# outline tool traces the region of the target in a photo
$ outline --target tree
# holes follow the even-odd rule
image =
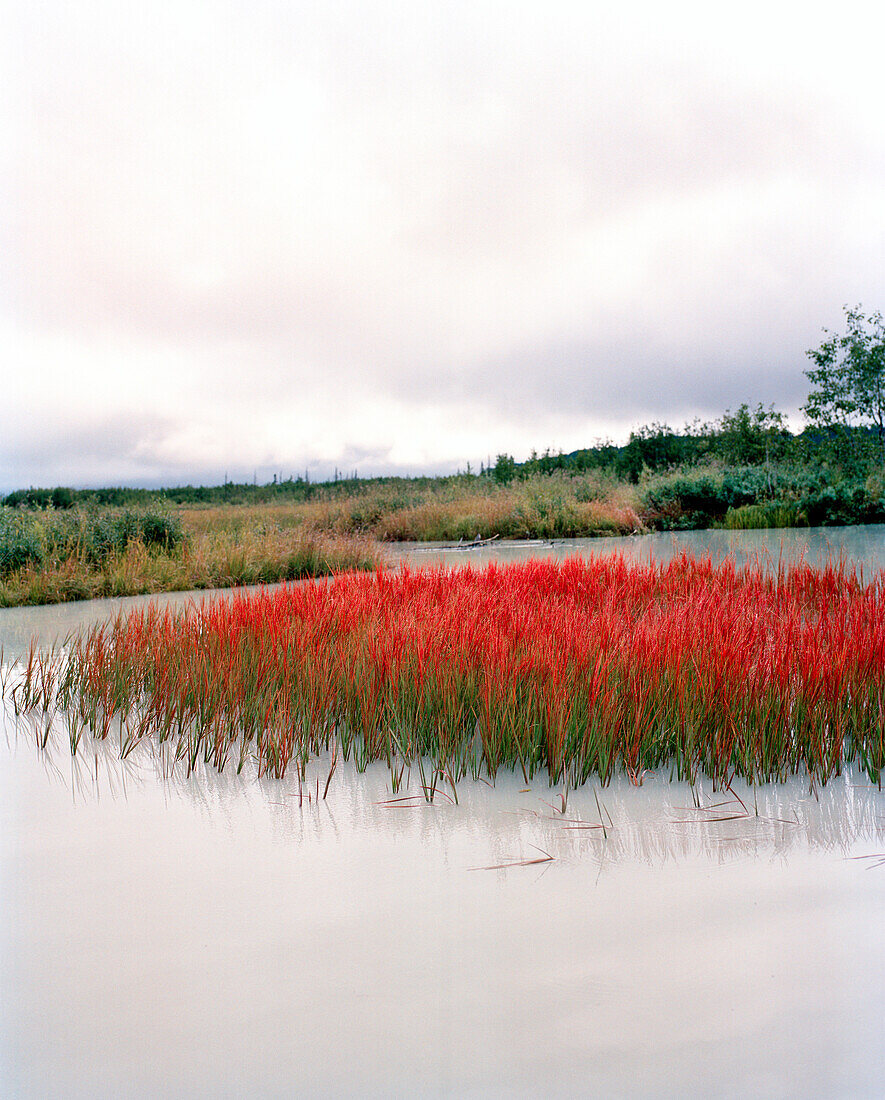
[[[668,424],[654,422],[649,425],[643,426],[631,431],[628,442],[622,450],[618,460],[618,470],[636,484],[644,467],[654,471],[660,471],[679,465],[684,457],[683,442]]]
[[[803,410],[810,423],[831,435],[843,457],[858,458],[859,442],[866,433],[863,429],[872,429],[878,440],[880,456],[885,460],[885,324],[881,313],[877,312],[868,317],[864,316],[860,306],[850,309],[845,306],[847,332],[839,336],[824,330],[828,337],[818,349],[809,350],[807,354],[814,364],[814,368],[804,373],[814,387]]]
[[[725,461],[739,465],[759,465],[780,457],[791,437],[786,425],[784,414],[770,406],[766,409],[760,402],[754,411],[744,402],[735,412],[727,410],[716,427],[718,448]]]
[[[508,454],[498,454],[496,458],[496,462],[492,472],[495,481],[501,484],[508,484],[512,481],[516,474],[516,464],[514,458]]]

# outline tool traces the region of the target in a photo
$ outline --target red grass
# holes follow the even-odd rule
[[[393,769],[428,756],[435,760],[425,787],[509,765],[579,784],[595,773],[605,783],[617,769],[634,775],[669,762],[677,775],[693,779],[700,770],[724,785],[736,774],[752,780],[780,779],[802,769],[823,782],[852,757],[874,778],[883,764],[883,703],[885,688],[885,590],[881,577],[868,587],[844,565],[782,567],[778,572],[682,557],[667,564],[636,563],[614,556],[446,571],[441,569],[338,576],[330,582],[237,596],[172,614],[149,608],[75,639],[59,673],[58,700],[103,737],[113,716],[121,716],[134,737],[177,738],[177,752],[192,766],[200,757],[222,768],[229,757],[255,751],[262,771],[281,776],[293,759],[300,768],[312,752],[335,746],[359,765],[385,758]],[[23,702],[50,704],[32,661],[19,694]]]

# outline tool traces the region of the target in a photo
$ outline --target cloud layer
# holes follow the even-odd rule
[[[842,5],[837,13],[815,15],[799,5],[745,5],[726,16],[700,4],[602,6],[521,4],[275,3],[146,5],[15,5],[2,116],[6,288],[0,321],[6,377],[0,421],[0,489],[35,483],[166,482],[357,466],[361,471],[447,469],[504,450],[579,446],[647,420],[714,416],[743,400],[773,402],[795,413],[805,396],[804,351],[839,321],[843,302],[881,308],[885,247],[885,141],[877,109],[882,16],[872,4]]]

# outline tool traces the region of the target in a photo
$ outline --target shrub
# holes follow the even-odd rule
[[[99,564],[114,554],[124,551],[130,544],[139,543],[146,547],[172,551],[182,545],[184,536],[180,518],[175,514],[157,506],[148,508],[100,509],[54,511],[50,510],[37,512],[0,507],[0,574],[6,574],[23,567],[78,559],[90,564]]]
[[[755,501],[755,491],[737,487],[731,479],[715,472],[691,472],[656,481],[647,488],[643,496],[643,518],[650,527],[667,530],[702,528],[723,519],[729,508]]]
[[[735,522],[727,519],[728,514],[751,506],[798,506],[802,511],[802,500],[807,497],[810,503],[819,493],[828,491],[822,472],[813,473],[802,468],[757,466],[719,469],[712,467],[690,470],[651,479],[646,484],[641,499],[641,516],[647,526],[658,529],[694,529]],[[770,526],[769,521],[761,522],[767,513],[746,513],[747,518],[754,514],[761,523],[752,525]],[[806,523],[816,522],[804,513],[795,522]]]
[[[41,527],[32,515],[4,506],[0,506],[0,576],[30,565],[38,565],[43,561],[45,554],[44,541],[41,537]]]
[[[840,526],[844,525],[885,522],[885,500],[877,494],[869,492],[863,484],[858,482],[844,482],[834,486],[825,486],[804,495],[799,502],[799,509],[808,524],[815,526]]]

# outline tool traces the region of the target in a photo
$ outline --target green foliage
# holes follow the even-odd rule
[[[810,526],[840,526],[854,524],[885,523],[885,500],[880,495],[870,492],[862,482],[843,481],[835,485],[823,486],[802,496],[798,503],[799,513]]]
[[[87,561],[97,562],[125,549],[131,542],[142,542],[146,547],[161,548],[168,551],[182,543],[183,535],[180,518],[173,513],[155,507],[147,509],[129,508],[85,511],[70,514],[70,523],[57,522],[55,531],[59,551],[77,546]]]
[[[784,457],[792,437],[786,426],[784,414],[770,406],[766,409],[760,402],[754,411],[744,402],[734,413],[727,409],[716,427],[716,452],[723,461],[736,465],[757,465]]]
[[[159,549],[169,552],[181,546],[184,537],[180,517],[166,509],[155,505],[149,508],[99,509],[82,509],[31,511],[0,506],[0,576],[28,566],[35,566],[72,559],[91,564],[101,563],[115,553],[123,551],[130,543],[138,542],[148,548]]]
[[[495,481],[500,484],[509,484],[513,479],[516,473],[516,464],[513,456],[506,454],[498,454],[492,471],[492,475]]]
[[[8,495],[2,503],[10,507],[49,508],[60,510],[72,507],[75,502],[75,491],[66,487],[57,487],[53,489],[38,489],[18,490]]]
[[[834,479],[825,470],[796,466],[771,468],[757,467],[688,470],[648,480],[643,490],[640,513],[645,526],[660,530],[696,529],[721,525],[730,529],[767,527],[834,526],[885,522],[885,494],[881,478],[871,477],[864,481],[842,477]]]
[[[840,335],[826,332],[828,337],[817,349],[811,349],[806,353],[815,366],[804,373],[814,387],[803,410],[812,425],[822,430],[840,460],[855,466],[863,459],[860,446],[864,435],[857,428],[871,428],[878,443],[880,457],[885,458],[885,322],[878,311],[867,318],[858,306],[853,309],[845,308],[847,331]]]
[[[686,437],[678,435],[667,424],[653,423],[632,431],[627,444],[619,453],[616,460],[616,468],[621,475],[636,483],[644,470],[659,471],[674,467],[684,462],[687,456]]]
[[[650,481],[645,488],[642,500],[642,518],[649,527],[662,530],[696,529],[710,526],[723,520],[729,510],[756,502],[768,492],[765,472],[752,468],[724,472],[708,469],[690,470]]]
[[[39,525],[32,515],[0,505],[0,576],[30,565],[40,565],[44,556],[44,548]]]

